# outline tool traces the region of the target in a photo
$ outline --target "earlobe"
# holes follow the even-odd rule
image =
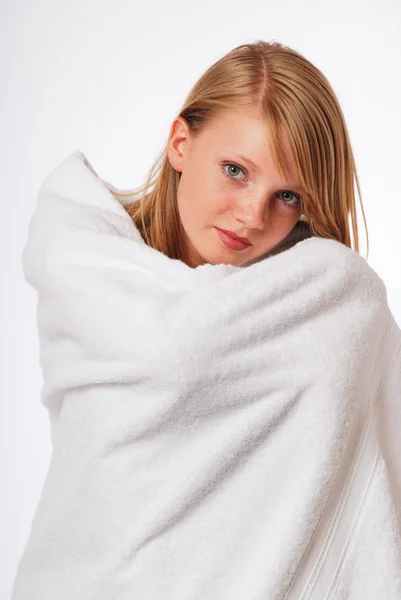
[[[169,147],[167,151],[167,156],[171,166],[175,171],[180,172],[181,172],[182,168],[182,160],[177,154],[177,153],[174,148]]]

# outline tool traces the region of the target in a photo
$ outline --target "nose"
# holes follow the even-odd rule
[[[247,229],[263,229],[265,225],[266,211],[266,204],[264,199],[252,201],[252,202],[248,200],[243,203],[238,205],[236,210],[234,216],[238,221],[242,221],[246,225]]]

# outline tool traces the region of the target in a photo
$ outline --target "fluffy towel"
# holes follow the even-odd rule
[[[337,241],[311,236],[246,267],[207,264],[194,269],[147,246],[120,201],[111,194],[112,186],[100,178],[81,151],[77,149],[50,173],[41,185],[22,258],[25,279],[38,293],[37,314],[44,385],[41,400],[50,413],[53,452],[44,488],[15,578],[12,600],[399,600],[401,596],[401,332],[388,307],[385,284],[362,256]]]

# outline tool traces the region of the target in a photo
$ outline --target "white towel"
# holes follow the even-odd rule
[[[12,600],[397,600],[401,599],[401,332],[388,306],[385,284],[362,256],[335,240],[310,237],[246,267],[207,264],[194,269],[147,246],[126,211],[80,150],[76,150],[50,173],[41,185],[22,258],[25,279],[38,293],[38,324],[43,385],[41,400],[49,412],[53,447],[49,471],[13,586]]]

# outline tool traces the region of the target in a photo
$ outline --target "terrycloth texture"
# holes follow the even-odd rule
[[[194,269],[147,246],[121,204],[78,149],[48,175],[40,189],[23,256],[24,277],[38,292],[38,323],[44,383],[41,400],[50,412],[53,452],[44,488],[14,583],[12,600],[397,600],[401,599],[401,332],[388,307],[385,284],[363,257],[336,241],[311,236],[249,266],[205,265]]]

